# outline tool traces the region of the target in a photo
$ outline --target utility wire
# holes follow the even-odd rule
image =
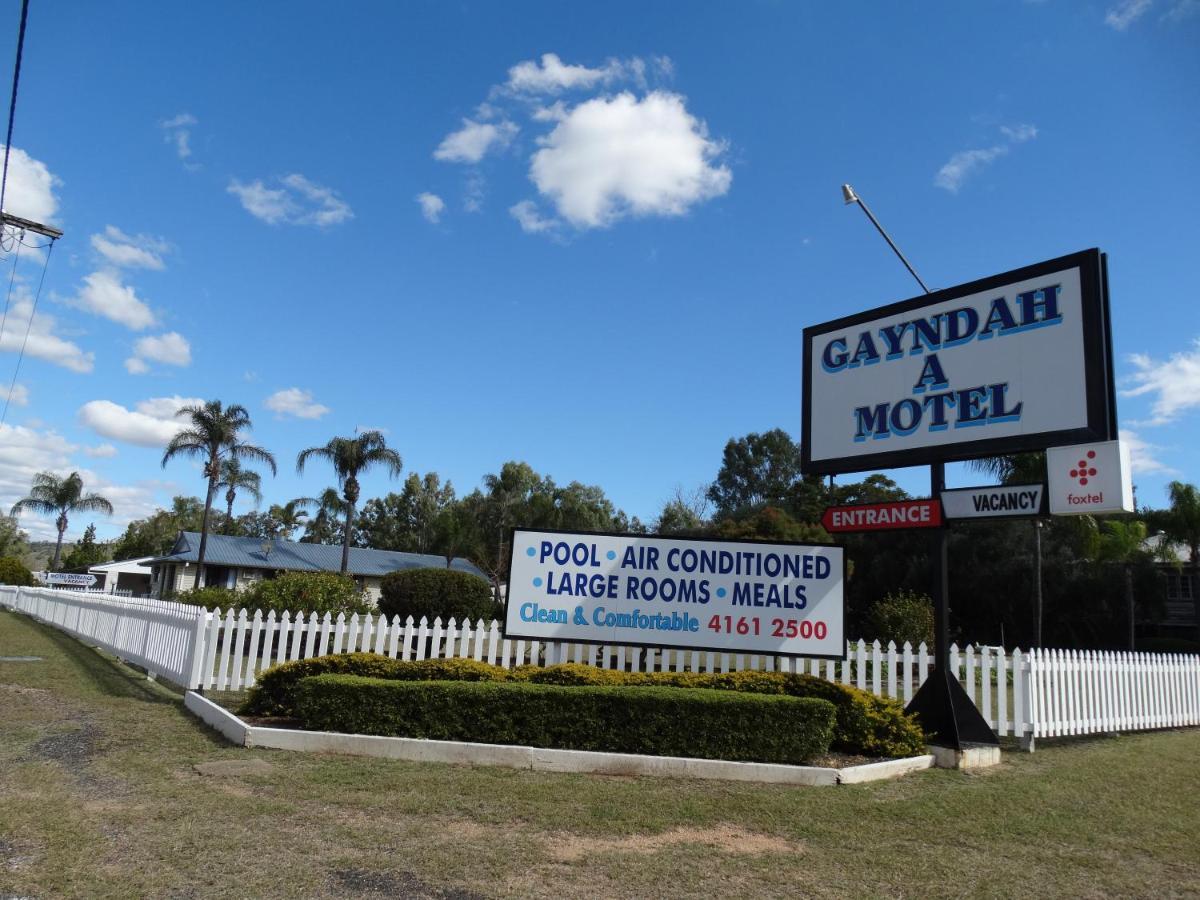
[[[16,243],[16,251],[13,261],[13,267],[7,292],[3,316],[0,320],[0,346],[2,346],[3,338],[12,295],[20,252],[21,247],[25,245],[18,237]]]
[[[12,380],[5,402],[3,410],[0,414],[0,426],[5,421],[16,383],[35,315],[39,299],[41,295],[48,266],[54,245],[53,240],[48,247],[37,289],[35,294],[28,324],[18,357]]]
[[[3,166],[3,173],[0,177],[0,212],[3,212],[12,139],[18,91],[19,80],[29,4],[29,0],[23,0],[22,7],[12,88]]]

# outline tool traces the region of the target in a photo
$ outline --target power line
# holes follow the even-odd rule
[[[13,80],[3,166],[3,173],[0,177],[0,212],[3,212],[9,162],[14,124],[20,72],[29,4],[29,0],[23,0]]]
[[[54,241],[51,241],[47,249],[42,271],[34,298],[29,320],[24,338],[21,347],[11,383],[0,418],[0,426],[5,421],[16,383],[35,315],[38,303],[43,287],[46,273],[54,245]]]
[[[20,248],[24,245],[17,234],[14,235],[16,246],[16,251],[14,255],[12,272],[10,278],[10,282],[7,293],[3,316],[0,320],[0,346],[2,344],[7,318],[10,306],[17,268],[19,262]]]

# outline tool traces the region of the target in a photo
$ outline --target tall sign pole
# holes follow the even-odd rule
[[[949,669],[949,618],[948,533],[944,527],[932,530],[930,546],[933,575],[931,591],[935,614],[935,638],[934,642],[935,668],[910,702],[906,710],[916,715],[925,730],[939,746],[962,750],[965,744],[983,744],[998,745],[998,739]],[[844,203],[858,205],[927,295],[931,293],[927,286],[863,201],[849,184],[842,185]],[[941,461],[930,464],[930,498],[937,502],[945,488],[945,463]]]

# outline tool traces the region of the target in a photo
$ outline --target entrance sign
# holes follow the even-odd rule
[[[43,579],[46,584],[50,586],[56,585],[78,587],[91,587],[97,582],[96,575],[88,574],[67,573],[57,572],[49,572],[44,574]]]
[[[927,528],[940,527],[943,523],[941,507],[937,500],[922,499],[918,500],[866,504],[827,508],[822,517],[821,524],[828,533],[840,533],[913,528]]]
[[[840,546],[669,538],[627,534],[575,533],[516,529],[513,534],[504,628],[505,638],[643,646],[844,659],[845,559]]]
[[[1049,507],[1051,515],[1090,515],[1134,511],[1129,448],[1119,440],[1067,447],[1052,447],[1047,452],[1047,465],[1049,492]]]
[[[1106,273],[1102,253],[1092,249],[804,329],[802,464],[805,474],[829,474],[942,462],[1043,449],[1058,444],[1116,439],[1116,431]]]
[[[997,518],[1006,517],[1034,517],[1045,514],[1045,502],[1046,492],[1043,484],[1027,484],[953,489],[940,492],[944,514],[948,520]]]

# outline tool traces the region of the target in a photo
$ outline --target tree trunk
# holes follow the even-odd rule
[[[348,572],[349,556],[353,521],[355,516],[355,510],[356,504],[353,502],[349,502],[347,507],[344,538],[340,573],[345,576]]]
[[[204,567],[210,514],[217,488],[217,477],[215,473],[209,476],[209,482],[202,522],[201,540],[198,552],[197,571],[195,578],[194,587],[198,588],[203,586]],[[210,469],[215,469],[215,464],[210,464]]]
[[[60,515],[56,523],[57,527],[57,541],[54,556],[51,565],[51,571],[57,571],[59,568],[61,552],[64,536],[68,523],[65,513]]]
[[[1191,583],[1197,641],[1200,641],[1200,547],[1192,547],[1191,552]]]
[[[1135,602],[1132,566],[1127,564],[1123,567],[1124,571],[1124,580],[1125,592],[1128,614],[1129,642],[1129,649],[1131,652],[1135,650]]]
[[[228,535],[232,534],[232,528],[233,522],[232,511],[236,496],[235,492],[232,488],[226,492],[227,510],[227,517],[224,532]]]

